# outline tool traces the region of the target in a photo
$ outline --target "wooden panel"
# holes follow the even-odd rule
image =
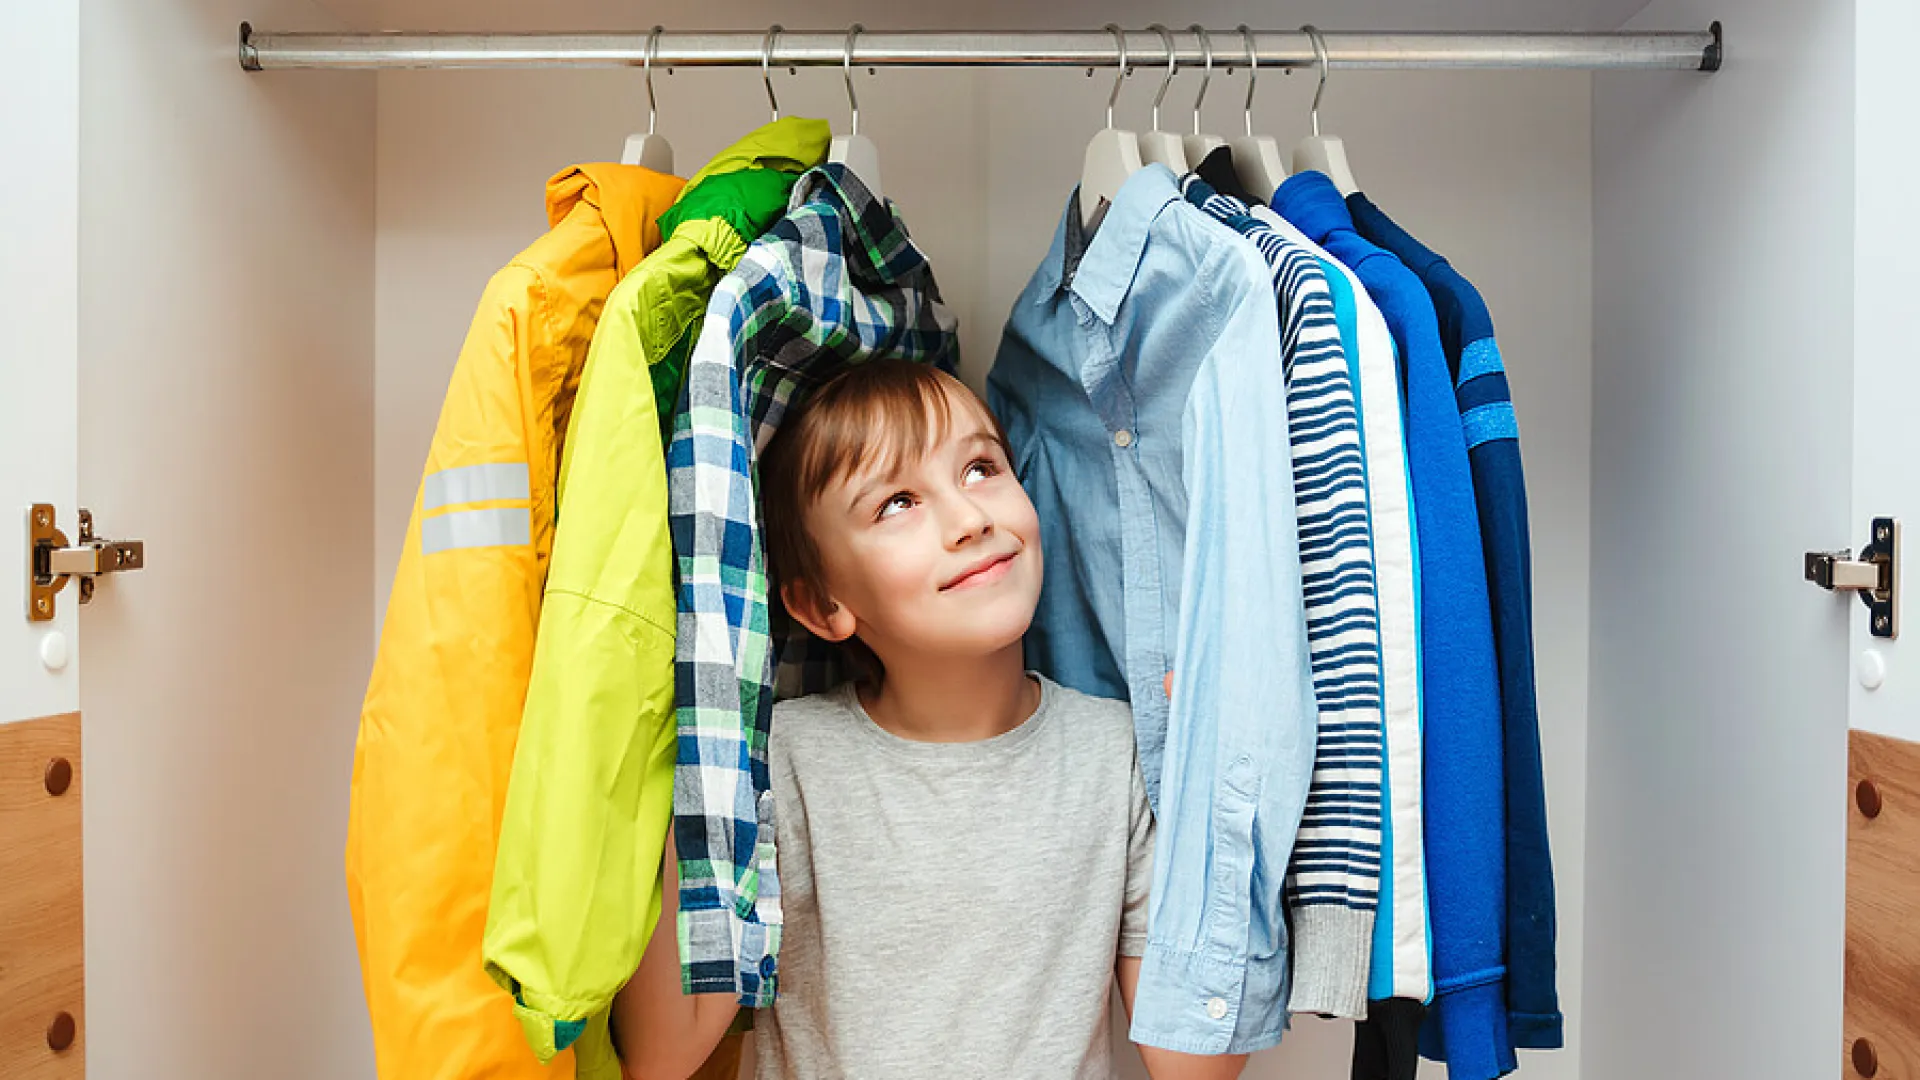
[[[84,976],[82,886],[81,724],[79,714],[0,724],[0,1076],[12,1080],[80,1080],[84,1075]],[[61,1053],[49,1046],[49,1030],[63,1011],[72,1017],[72,1044]],[[56,797],[48,791],[48,768],[55,759],[66,759],[72,772],[66,792]]]
[[[1845,1038],[1842,1076],[1897,1080],[1920,1080],[1920,892],[1920,744],[1857,730],[1850,733],[1850,801],[1848,839]]]

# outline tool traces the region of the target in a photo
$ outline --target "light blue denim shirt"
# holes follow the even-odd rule
[[[1070,199],[1048,254],[1015,305],[988,386],[991,403],[1009,431],[1018,474],[1041,514],[1046,581],[1028,644],[1029,663],[1065,686],[1133,703],[1142,769],[1159,824],[1149,930],[1131,1033],[1135,1042],[1188,1053],[1240,1053],[1273,1046],[1285,1031],[1290,962],[1281,888],[1315,762],[1316,714],[1306,634],[1278,313],[1267,264],[1251,243],[1184,202],[1171,171],[1153,164],[1129,178],[1090,238],[1081,226],[1077,193]],[[1176,672],[1171,702],[1162,687],[1167,672]]]

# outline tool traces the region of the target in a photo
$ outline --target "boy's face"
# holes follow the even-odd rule
[[[808,511],[807,526],[821,557],[829,594],[816,631],[836,641],[855,633],[887,666],[904,659],[989,654],[1020,642],[1032,621],[1043,579],[1038,517],[976,400],[949,388],[950,424],[920,459],[903,461],[895,471],[858,470],[828,486]]]

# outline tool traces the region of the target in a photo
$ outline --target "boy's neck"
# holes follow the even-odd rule
[[[861,687],[861,702],[878,726],[896,736],[922,742],[972,742],[992,738],[1018,728],[1039,708],[1040,686],[1026,675],[1022,646],[1018,644],[987,656],[956,661],[953,657],[918,659],[893,658],[885,662],[887,675],[877,688]]]

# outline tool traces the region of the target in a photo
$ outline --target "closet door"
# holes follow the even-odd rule
[[[78,585],[37,599],[28,584],[29,533],[55,527],[77,540],[76,469],[77,423],[79,5],[10,2],[0,3],[0,103],[0,197],[0,403],[0,574],[7,583],[0,601],[0,1002],[0,1075],[13,1080],[67,1080],[84,1074],[84,1051],[80,719],[77,675]],[[30,528],[36,513],[44,518],[40,530]]]

